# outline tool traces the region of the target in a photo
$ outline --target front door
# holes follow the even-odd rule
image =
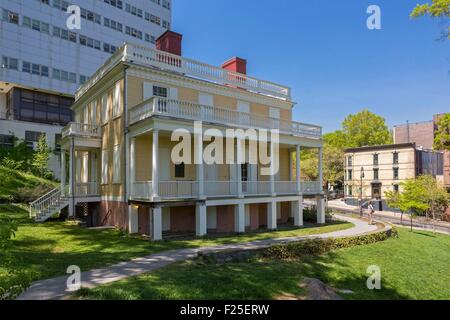
[[[381,184],[379,183],[376,183],[372,184],[372,199],[381,199]]]

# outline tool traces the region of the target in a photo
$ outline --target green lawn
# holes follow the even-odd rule
[[[151,242],[140,237],[126,235],[117,230],[94,231],[79,227],[70,222],[49,222],[38,224],[28,219],[27,207],[16,205],[0,205],[0,215],[7,215],[19,221],[19,229],[14,239],[10,257],[6,258],[0,254],[0,290],[18,284],[27,285],[32,281],[61,275],[65,274],[67,267],[71,265],[78,265],[83,271],[112,264],[161,251],[179,248],[209,246],[288,236],[296,236],[328,232],[350,228],[353,224],[347,223],[337,223],[324,226],[274,232],[257,233],[240,236],[236,236],[157,242]]]
[[[210,263],[204,264],[189,261],[175,264],[156,272],[118,282],[90,290],[81,289],[80,294],[86,298],[101,299],[271,299],[287,294],[302,295],[306,292],[297,285],[305,276],[318,278],[335,288],[352,290],[354,294],[340,295],[347,299],[450,299],[450,274],[448,270],[450,259],[450,236],[422,232],[411,233],[405,229],[399,229],[399,239],[392,239],[374,244],[343,249],[320,256],[310,257],[293,261],[279,261],[256,258],[248,262],[221,264]],[[366,270],[369,265],[379,265],[382,275],[381,290],[368,290],[366,286],[367,277]]]
[[[17,192],[21,188],[32,188],[38,186],[44,186],[50,189],[54,188],[58,185],[55,182],[40,178],[33,175],[16,170],[9,169],[2,166],[0,166],[0,201],[12,201],[11,196]]]

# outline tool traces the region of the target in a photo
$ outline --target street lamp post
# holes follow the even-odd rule
[[[363,215],[363,206],[362,208],[363,202],[362,204],[363,198],[363,180],[365,176],[364,172],[364,168],[362,167],[361,166],[360,177],[360,217],[364,216]]]

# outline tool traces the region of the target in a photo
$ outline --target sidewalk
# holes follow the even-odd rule
[[[172,263],[189,259],[194,258],[200,253],[206,253],[230,250],[242,250],[263,249],[278,244],[317,238],[319,239],[332,238],[347,237],[359,235],[375,231],[378,227],[374,225],[369,225],[364,221],[346,216],[336,215],[335,217],[341,220],[353,223],[355,226],[349,229],[323,234],[304,236],[289,238],[280,238],[256,241],[237,244],[223,245],[190,249],[182,249],[163,252],[143,257],[113,265],[109,267],[87,271],[81,273],[82,288],[90,288],[124,279],[128,277],[136,276],[162,268]],[[68,276],[62,276],[60,277],[34,282],[28,289],[19,296],[18,300],[42,300],[59,299],[71,293],[67,288],[66,283]]]
[[[355,206],[351,206],[340,200],[332,200],[328,202],[328,206],[335,209],[349,211],[359,214],[360,212],[360,208]],[[375,211],[375,217],[399,220],[401,219],[401,215],[399,212],[389,211]],[[442,221],[436,221],[432,224],[428,222],[421,219],[413,218],[413,223],[420,224],[428,226],[438,226],[444,228],[448,228],[450,231],[450,223]],[[403,221],[405,222],[410,220],[409,215],[405,214],[403,216]],[[367,209],[362,210],[365,216],[367,212]]]

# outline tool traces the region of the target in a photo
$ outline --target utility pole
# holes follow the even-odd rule
[[[360,217],[363,217],[363,180],[365,176],[364,172],[364,168],[362,167],[361,166],[360,179]]]

